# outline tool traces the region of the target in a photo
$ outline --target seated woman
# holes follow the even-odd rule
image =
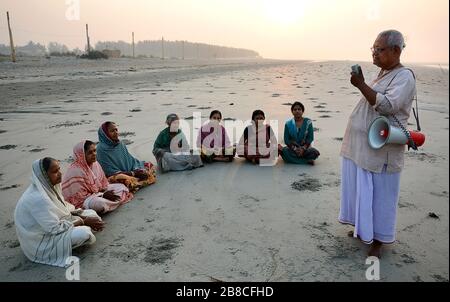
[[[188,143],[183,133],[179,127],[179,117],[175,114],[169,114],[166,119],[166,124],[169,126],[160,132],[154,144],[153,153],[158,162],[158,166],[161,172],[189,170],[204,166],[200,157],[201,156],[191,154]]]
[[[119,133],[116,124],[112,122],[106,122],[98,129],[99,142],[97,146],[97,159],[101,166],[110,183],[122,183],[127,186],[130,192],[134,193],[141,188],[152,184],[156,182],[156,171],[151,163],[138,160],[129,153],[125,144],[119,140]]]
[[[314,165],[314,162],[320,155],[319,151],[311,146],[314,139],[314,130],[312,122],[309,118],[303,117],[304,111],[305,109],[303,104],[299,102],[295,102],[291,107],[291,111],[294,117],[285,123],[284,136],[284,141],[287,146],[283,148],[284,147],[279,146],[282,158],[285,162],[297,164],[309,164]]]
[[[94,210],[76,210],[73,205],[65,201],[61,191],[61,175],[59,162],[49,157],[33,162],[32,167],[32,182],[17,203],[14,214],[14,220],[17,234],[21,248],[26,256],[33,262],[63,267],[68,265],[67,260],[72,254],[72,249],[94,243],[96,239],[91,231],[102,231],[104,223]]]
[[[255,164],[259,164],[262,159],[271,159],[275,160],[278,156],[277,143],[276,137],[270,125],[264,124],[265,116],[264,112],[260,110],[255,110],[252,114],[252,124],[246,127],[238,145],[238,156],[243,157]],[[260,139],[264,139],[264,141],[260,143]]]
[[[199,132],[197,142],[197,146],[201,151],[201,157],[203,161],[210,162],[216,161],[227,162],[231,162],[234,158],[236,152],[236,148],[231,145],[229,138],[224,127],[220,123],[222,119],[222,115],[220,111],[215,110],[210,113],[210,118],[209,122],[202,126]]]
[[[70,166],[64,175],[62,181],[62,190],[65,200],[73,204],[76,208],[91,209],[95,210],[98,214],[109,212],[115,210],[118,206],[127,202],[133,198],[133,195],[124,184],[119,183],[113,184],[109,183],[100,165],[96,160],[96,144],[89,140],[85,140],[77,144],[73,150],[74,161]]]

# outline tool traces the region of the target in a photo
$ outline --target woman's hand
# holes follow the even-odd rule
[[[91,228],[95,231],[100,231],[104,229],[104,228],[105,223],[100,219],[101,218],[89,216],[84,218],[84,223],[85,225],[90,227]]]
[[[104,192],[102,197],[111,201],[114,201],[115,202],[120,200],[120,196],[116,195],[115,194],[113,191],[107,191],[105,192]]]
[[[144,170],[137,170],[135,171],[134,172],[134,177],[135,177],[142,181],[147,179],[149,177],[148,173]]]
[[[299,148],[295,148],[295,150],[294,150],[297,156],[299,157],[303,157],[306,150],[306,148],[304,147],[297,147]]]

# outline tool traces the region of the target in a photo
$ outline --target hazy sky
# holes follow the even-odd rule
[[[49,41],[58,41],[72,48],[77,47],[84,50],[85,44],[84,25],[89,22],[91,43],[101,40],[131,40],[131,31],[135,32],[136,40],[154,40],[163,37],[167,40],[184,40],[257,50],[264,58],[291,59],[315,59],[370,60],[370,49],[377,34],[382,30],[394,28],[403,32],[407,39],[403,62],[449,62],[449,0],[247,0],[0,0],[0,43],[9,44],[5,11],[10,11],[16,45],[22,45],[31,40],[47,45]],[[76,2],[80,2],[80,11],[76,9]]]

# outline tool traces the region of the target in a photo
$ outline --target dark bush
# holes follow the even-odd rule
[[[85,59],[108,59],[108,56],[102,52],[94,50],[93,50],[88,53],[89,54],[84,54],[80,56],[80,58]]]

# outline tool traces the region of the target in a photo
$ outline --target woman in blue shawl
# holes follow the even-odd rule
[[[130,154],[124,142],[119,140],[119,132],[115,123],[111,122],[104,122],[98,131],[99,141],[97,148],[97,160],[102,167],[109,182],[114,183],[118,182],[123,183],[129,188],[131,192],[135,192],[140,188],[152,184],[156,181],[156,173],[153,165],[149,162],[140,161]]]
[[[288,163],[301,164],[309,164],[314,165],[314,162],[320,155],[319,151],[311,146],[314,140],[314,130],[312,122],[309,118],[303,117],[303,114],[305,109],[303,104],[299,102],[295,102],[291,107],[291,111],[294,117],[285,123],[284,136],[284,141],[287,146],[282,149],[281,155],[284,161]]]

